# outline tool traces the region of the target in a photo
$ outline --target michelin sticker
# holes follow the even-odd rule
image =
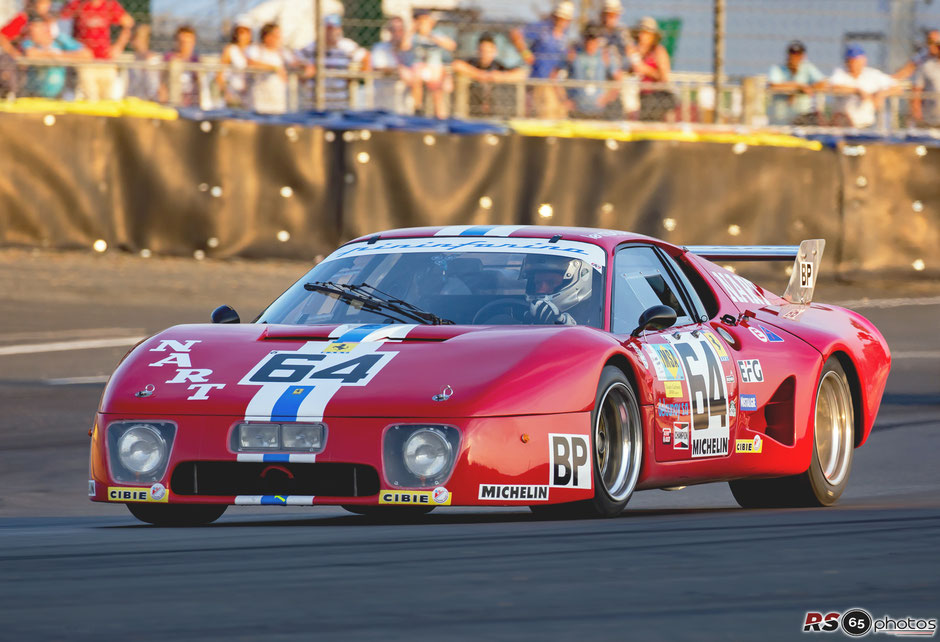
[[[399,353],[378,350],[387,340],[404,338],[415,325],[376,324],[340,326],[330,334],[331,342],[309,341],[296,351],[271,351],[242,378],[238,385],[259,386],[258,390],[247,406],[245,417],[249,420],[295,421],[299,418],[322,418],[327,404],[341,388],[349,386],[364,387]]]

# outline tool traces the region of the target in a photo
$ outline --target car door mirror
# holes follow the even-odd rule
[[[677,320],[677,315],[675,310],[665,305],[656,305],[645,310],[640,316],[638,322],[638,327],[631,332],[631,336],[636,337],[645,330],[663,330],[673,326]]]
[[[221,305],[211,312],[211,319],[212,323],[231,324],[235,324],[240,323],[240,318],[237,312],[231,307],[227,305]]]

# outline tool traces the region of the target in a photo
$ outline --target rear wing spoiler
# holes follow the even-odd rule
[[[783,297],[788,302],[798,304],[809,304],[812,300],[820,263],[825,246],[825,239],[803,240],[799,246],[686,246],[684,250],[713,261],[764,261],[793,260],[794,262],[788,285]]]

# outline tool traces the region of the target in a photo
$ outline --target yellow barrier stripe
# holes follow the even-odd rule
[[[607,124],[576,121],[563,121],[555,122],[524,120],[514,120],[509,123],[510,128],[517,133],[528,136],[616,140],[625,142],[649,140],[688,142],[707,142],[725,144],[736,144],[741,143],[751,146],[770,146],[809,149],[816,151],[823,149],[822,143],[784,134],[755,132],[746,134],[715,131],[697,131],[690,129],[628,129],[614,128]]]
[[[42,98],[20,98],[12,101],[0,101],[0,112],[31,114],[77,114],[110,117],[133,117],[166,120],[177,120],[179,116],[176,109],[136,98],[128,98],[118,101],[111,100],[94,102],[86,101],[67,101]]]

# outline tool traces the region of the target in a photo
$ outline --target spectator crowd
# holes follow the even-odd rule
[[[522,104],[525,114],[546,119],[575,118],[672,122],[679,117],[679,98],[671,81],[672,65],[658,20],[644,16],[627,27],[620,0],[603,0],[599,13],[574,33],[575,4],[570,0],[560,0],[545,19],[510,30],[472,31],[473,51],[461,56],[451,32],[438,26],[436,13],[419,8],[410,15],[387,18],[379,41],[367,49],[344,33],[342,17],[333,14],[323,17],[324,43],[287,47],[278,22],[267,22],[255,29],[244,21],[236,24],[220,55],[211,57],[221,71],[201,72],[186,64],[207,62],[198,49],[197,32],[187,24],[177,27],[171,52],[152,52],[150,24],[136,24],[119,0],[67,0],[54,6],[52,0],[26,0],[22,10],[0,29],[0,94],[93,100],[128,97],[206,108],[225,106],[267,114],[290,111],[292,91],[301,105],[320,103],[328,109],[347,109],[364,93],[362,79],[369,75],[370,107],[443,118],[454,112],[454,92],[460,92],[466,115],[482,117],[512,117]],[[853,43],[844,49],[844,64],[827,76],[809,59],[806,46],[796,39],[787,46],[783,62],[767,71],[768,123],[775,125],[870,127],[876,124],[888,98],[912,88],[909,115],[918,124],[940,127],[940,30],[927,32],[923,50],[891,75],[870,66],[864,48]],[[326,69],[326,77],[317,83],[317,69]],[[127,72],[118,73],[117,57]]]

